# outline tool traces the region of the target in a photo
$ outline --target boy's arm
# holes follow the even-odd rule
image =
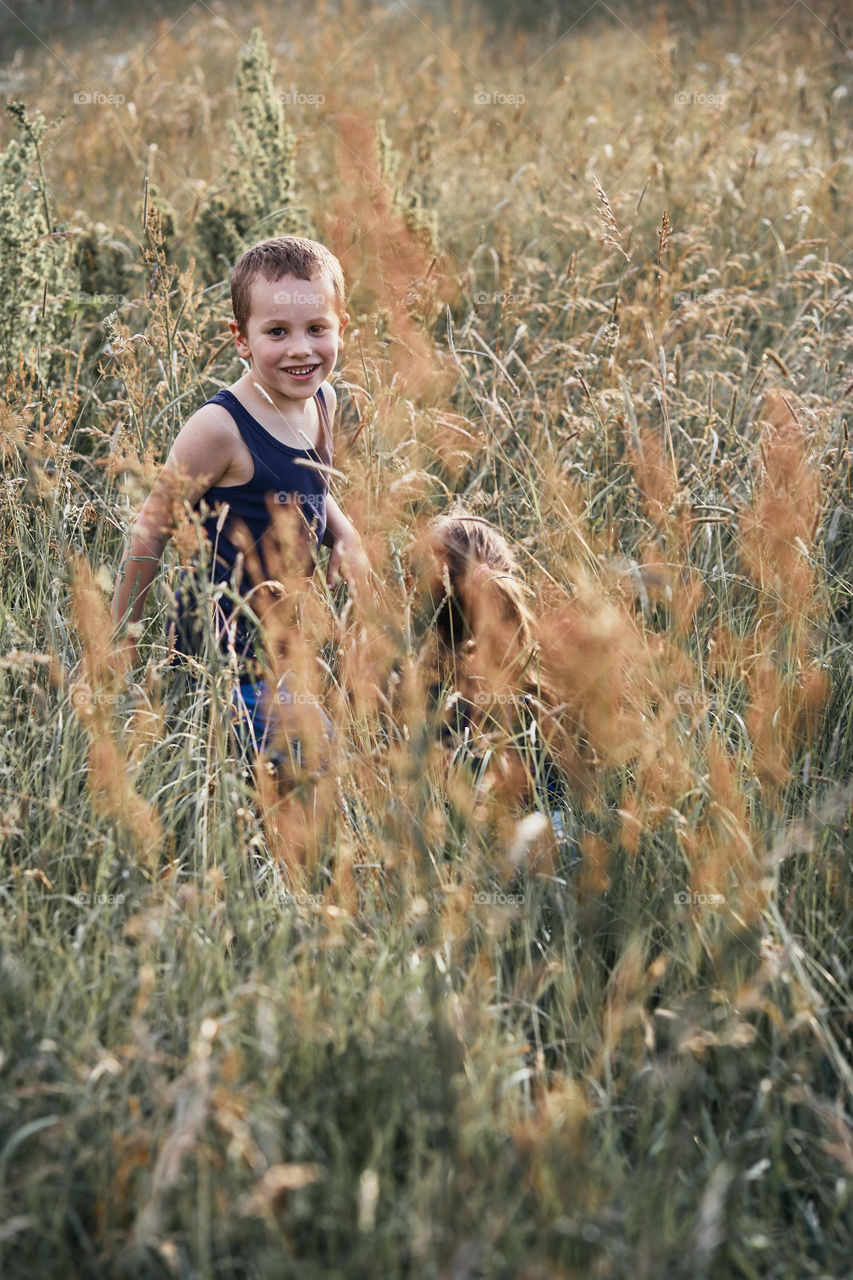
[[[332,548],[327,571],[327,581],[331,587],[336,585],[341,574],[356,591],[371,575],[372,569],[364,552],[359,534],[331,495],[327,493],[326,504],[327,523],[323,543]],[[323,383],[323,392],[328,404],[330,420],[334,424],[337,399],[334,389],[329,383]]]
[[[174,530],[176,515],[185,500],[192,505],[213,485],[223,478],[233,458],[234,446],[233,433],[220,407],[205,405],[181,428],[154,487],[145,502],[131,532],[130,543],[119,570],[112,608],[113,621],[117,624],[140,621],[149,589],[156,575],[163,552]],[[124,641],[132,662],[136,657],[136,643],[132,637]]]

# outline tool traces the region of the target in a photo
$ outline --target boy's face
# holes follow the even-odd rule
[[[288,274],[272,282],[258,276],[250,286],[251,307],[245,335],[232,319],[230,326],[240,356],[251,361],[255,379],[277,405],[287,401],[304,401],[310,398],[332,371],[343,345],[342,333],[350,317],[340,314],[331,281],[322,275],[309,281]]]

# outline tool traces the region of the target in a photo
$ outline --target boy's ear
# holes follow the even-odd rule
[[[236,320],[233,319],[229,321],[229,328],[234,339],[238,354],[242,359],[249,359],[251,354],[248,342],[242,333]]]
[[[350,319],[350,316],[348,312],[344,312],[340,317],[339,328],[339,333],[338,348],[340,352],[343,348],[343,333]]]

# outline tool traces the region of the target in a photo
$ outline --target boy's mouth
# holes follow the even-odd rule
[[[313,364],[302,366],[286,367],[282,370],[289,376],[301,379],[308,379],[318,370],[320,364]]]

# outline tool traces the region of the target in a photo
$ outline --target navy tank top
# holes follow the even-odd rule
[[[327,469],[332,463],[331,421],[321,387],[315,395],[321,427],[317,448],[296,449],[281,442],[262,426],[229,389],[219,390],[207,403],[222,405],[231,415],[255,464],[252,478],[244,484],[211,486],[200,498],[210,512],[202,523],[210,545],[209,577],[213,583],[227,584],[252,603],[261,582],[298,571],[311,574],[326,528]],[[176,651],[186,654],[199,652],[201,643],[196,570],[183,570],[173,612]],[[256,628],[244,611],[236,607],[230,591],[216,595],[214,625],[223,647],[230,648],[232,642],[240,657],[253,657]],[[287,532],[277,539],[274,513],[278,508],[286,512],[282,523]],[[241,555],[241,571],[234,575]]]

